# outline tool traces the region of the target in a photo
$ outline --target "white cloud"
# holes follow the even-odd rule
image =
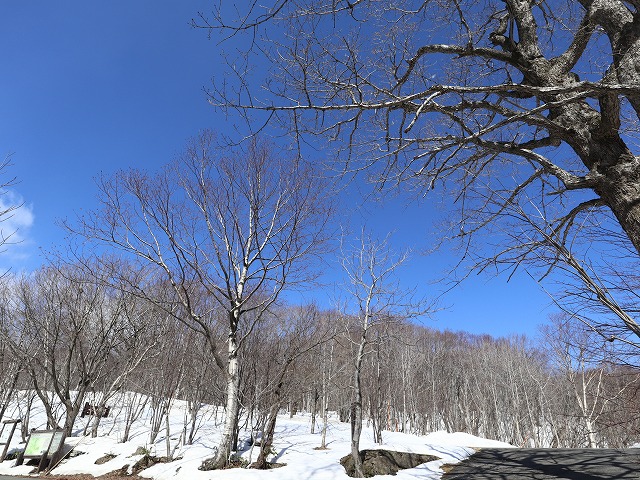
[[[0,275],[9,268],[13,269],[30,257],[30,249],[31,243],[29,235],[30,229],[34,223],[35,217],[33,211],[33,205],[26,204],[22,196],[17,192],[10,190],[0,190]]]
[[[15,243],[24,241],[27,237],[28,231],[34,222],[33,207],[24,203],[23,198],[17,193],[13,191],[0,191],[0,212],[7,212],[0,216],[0,231],[5,239],[10,235],[9,243]]]

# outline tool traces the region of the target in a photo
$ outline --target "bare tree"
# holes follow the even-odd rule
[[[139,419],[146,409],[150,397],[131,389],[122,394],[119,399],[123,404],[122,410],[124,414],[124,429],[121,438],[118,440],[122,443],[126,443],[130,438],[131,428],[134,422]]]
[[[66,435],[70,435],[87,393],[108,374],[106,364],[110,355],[127,331],[128,326],[122,315],[127,299],[122,291],[115,291],[95,282],[93,276],[87,276],[85,269],[75,264],[51,264],[40,269],[31,276],[24,276],[15,285],[12,302],[12,331],[16,334],[9,337],[13,353],[21,359],[30,377],[35,391],[45,408],[49,424],[57,427],[59,419],[56,412],[61,407],[64,412],[63,424]]]
[[[202,465],[206,469],[224,467],[228,462],[238,424],[240,375],[238,351],[284,288],[314,278],[310,263],[326,244],[330,205],[325,182],[313,172],[312,166],[301,158],[289,157],[267,143],[254,140],[243,150],[216,152],[213,133],[205,132],[192,142],[179,160],[152,176],[137,170],[121,172],[113,178],[100,180],[102,209],[81,219],[80,233],[87,238],[113,246],[138,259],[156,281],[170,288],[171,298],[154,296],[153,290],[137,291],[163,308],[167,313],[206,337],[209,351],[226,380],[226,415],[222,438],[215,458]],[[218,326],[226,324],[226,349],[219,343]]]
[[[274,438],[277,416],[287,399],[300,390],[291,374],[301,358],[327,339],[327,326],[322,324],[320,320],[321,313],[315,305],[307,305],[298,307],[282,307],[273,312],[270,321],[261,332],[260,339],[262,355],[267,355],[262,358],[263,374],[267,382],[261,392],[264,407],[267,412],[260,442],[260,451],[254,467],[261,469],[269,468],[268,458],[271,454]]]
[[[164,328],[162,315],[157,315],[153,304],[128,292],[128,285],[135,280],[138,274],[131,265],[118,259],[105,257],[98,261],[94,259],[83,262],[80,266],[88,279],[112,293],[112,304],[116,305],[116,298],[121,300],[116,309],[119,317],[119,325],[114,337],[109,353],[101,364],[99,373],[93,381],[86,399],[93,407],[89,413],[92,437],[98,436],[98,428],[108,405],[126,385],[129,377],[146,361],[157,356],[159,352],[158,345]],[[85,431],[89,429],[89,423],[86,424]]]
[[[547,290],[555,305],[567,315],[579,320],[600,337],[600,345],[616,341],[618,361],[622,363],[634,362],[640,345],[640,326],[635,316],[640,312],[637,290],[639,283],[637,272],[640,260],[633,247],[625,236],[611,232],[607,244],[598,245],[603,239],[601,231],[607,227],[607,219],[593,214],[581,216],[570,234],[556,228],[550,212],[544,204],[541,208],[532,198],[519,204],[506,201],[502,213],[501,229],[505,232],[506,243],[496,247],[490,259],[483,259],[476,264],[481,268],[517,268],[524,265],[530,272],[537,272],[540,279],[545,279],[553,269],[558,280],[554,288]]]
[[[189,335],[195,332],[186,331],[185,325],[174,322],[164,322],[164,327],[158,333],[161,338],[161,347],[163,351],[172,352],[174,355],[163,355],[147,363],[147,372],[153,372],[143,384],[144,390],[150,397],[150,407],[148,420],[150,428],[149,444],[155,444],[162,429],[165,435],[164,439],[166,450],[166,457],[171,461],[173,454],[169,419],[172,407],[182,388],[186,375],[186,365],[188,361],[187,351],[193,346],[189,339]]]
[[[353,358],[353,366],[351,416],[351,451],[356,477],[364,477],[363,466],[359,445],[362,428],[363,406],[362,367],[364,359],[370,348],[372,330],[381,323],[393,321],[394,317],[409,318],[425,312],[421,301],[416,302],[412,297],[412,292],[402,288],[397,277],[397,271],[408,258],[408,253],[394,254],[386,239],[381,242],[374,241],[363,232],[358,245],[343,249],[341,262],[349,282],[346,288],[349,296],[346,304],[351,307],[345,318],[352,318],[352,322],[347,320],[348,334],[355,350]]]
[[[301,0],[275,0],[266,4],[254,3],[240,18],[226,18],[219,7],[211,16],[200,14],[193,24],[237,43],[246,33],[248,56],[229,58],[228,69],[210,91],[211,103],[224,111],[238,113],[256,131],[266,124],[283,127],[298,138],[324,143],[328,137],[347,161],[346,169],[367,169],[382,185],[399,183],[423,193],[440,186],[451,192],[460,213],[451,223],[451,234],[460,239],[468,259],[471,237],[496,223],[502,226],[498,242],[526,248],[501,225],[506,207],[534,200],[536,208],[543,212],[563,249],[588,214],[601,218],[610,212],[614,223],[599,222],[598,241],[605,244],[620,233],[629,239],[634,257],[640,252],[640,160],[638,149],[640,102],[640,4],[635,0],[549,0],[538,2],[526,0],[455,0],[450,2],[417,0],[343,0],[320,2]],[[269,62],[268,76],[259,82],[251,61]],[[489,257],[483,242],[474,253]]]
[[[218,371],[212,357],[206,354],[207,350],[206,339],[192,330],[185,341],[193,347],[184,354],[189,357],[185,365],[186,372],[183,382],[183,388],[180,393],[181,397],[186,400],[186,407],[182,434],[186,445],[193,444],[197,433],[204,419],[202,413],[206,404],[215,405],[222,403],[219,399],[222,385],[217,381]]]
[[[12,347],[12,339],[21,344],[20,334],[12,330],[12,312],[11,289],[8,284],[12,282],[12,277],[5,277],[0,286],[0,394],[0,420],[1,422],[4,418],[10,403],[15,394],[19,379],[24,370],[24,365],[19,356],[16,356]]]
[[[554,362],[562,374],[566,376],[567,383],[576,406],[577,416],[583,423],[583,440],[586,446],[593,448],[604,446],[603,436],[599,431],[599,420],[609,409],[610,404],[623,396],[626,390],[637,384],[638,376],[630,376],[624,381],[615,386],[608,381],[615,356],[612,348],[594,348],[594,344],[598,344],[600,339],[596,332],[590,329],[575,318],[563,313],[554,317],[551,324],[543,329],[545,339]]]

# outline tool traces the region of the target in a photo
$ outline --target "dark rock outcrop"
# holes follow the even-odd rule
[[[431,455],[401,452],[379,449],[374,450],[364,450],[360,452],[363,459],[363,470],[365,477],[372,477],[376,475],[395,475],[399,470],[413,468],[423,463],[440,459]],[[340,459],[341,464],[345,469],[346,473],[350,476],[354,477],[354,463],[350,454]]]

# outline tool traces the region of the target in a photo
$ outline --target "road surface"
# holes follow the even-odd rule
[[[456,466],[441,478],[444,480],[605,480],[640,480],[640,449],[483,449]]]

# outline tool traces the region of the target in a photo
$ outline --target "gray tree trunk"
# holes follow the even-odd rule
[[[351,455],[354,462],[354,476],[360,478],[364,478],[363,465],[363,460],[360,451],[359,443],[362,430],[362,392],[361,377],[362,363],[364,356],[364,351],[366,343],[366,326],[363,331],[355,361],[355,367],[353,380],[354,384],[353,389],[353,398],[350,415],[351,429]]]

